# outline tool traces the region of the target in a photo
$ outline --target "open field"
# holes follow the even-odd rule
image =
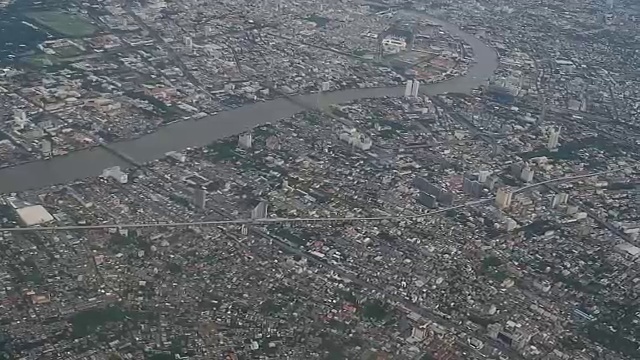
[[[97,28],[81,16],[57,11],[37,11],[25,13],[27,17],[35,21],[41,25],[45,26],[63,35],[71,37],[82,37],[91,35],[97,31]]]
[[[83,54],[84,52],[79,48],[75,46],[65,46],[63,47],[59,47],[54,49],[54,52],[55,50],[57,56],[61,58],[68,58],[78,56]]]
[[[43,67],[57,65],[60,63],[60,59],[56,56],[45,54],[40,54],[31,56],[24,58],[24,61],[34,66],[39,67]]]

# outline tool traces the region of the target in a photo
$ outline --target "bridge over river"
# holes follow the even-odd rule
[[[9,193],[48,186],[99,175],[103,169],[113,166],[130,167],[131,163],[117,154],[125,154],[137,163],[143,163],[163,157],[168,151],[179,151],[189,147],[201,147],[219,139],[243,132],[255,126],[277,121],[305,110],[306,106],[317,107],[316,95],[308,94],[295,96],[293,101],[283,98],[251,104],[200,119],[178,122],[161,128],[153,133],[134,139],[110,144],[108,149],[103,146],[73,152],[67,155],[45,160],[36,161],[8,168],[0,169],[0,193]],[[473,48],[475,63],[470,66],[466,75],[433,84],[421,85],[421,93],[432,95],[450,92],[465,93],[485,83],[493,74],[498,64],[496,52],[474,36],[464,32],[456,26],[422,14],[425,18],[441,26],[442,30],[458,37]],[[360,99],[403,95],[404,86],[398,87],[341,90],[324,94],[324,104],[338,104]]]

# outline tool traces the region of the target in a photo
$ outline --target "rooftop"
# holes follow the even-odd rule
[[[31,226],[46,223],[54,219],[52,215],[41,205],[33,205],[17,209],[18,216],[19,216],[21,221],[27,226]]]

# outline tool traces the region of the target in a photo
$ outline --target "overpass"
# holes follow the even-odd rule
[[[492,196],[487,198],[471,201],[462,204],[441,209],[421,214],[413,215],[380,216],[376,217],[340,217],[296,218],[276,218],[221,220],[176,222],[148,223],[113,224],[78,225],[62,226],[57,226],[5,228],[0,231],[13,232],[33,232],[56,231],[85,230],[95,230],[117,228],[155,228],[166,227],[170,228],[187,227],[221,226],[228,225],[242,225],[246,224],[265,225],[276,223],[314,223],[337,222],[372,222],[406,220],[416,220],[444,213],[451,210],[454,210],[476,205],[487,204],[494,200],[496,196]],[[553,183],[569,182],[595,176],[610,174],[626,170],[628,168],[620,168],[612,170],[545,180],[516,189],[513,193],[522,193],[539,186],[547,186]]]

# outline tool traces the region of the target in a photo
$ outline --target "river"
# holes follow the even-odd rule
[[[147,162],[163,157],[166,152],[188,148],[204,146],[216,140],[240,133],[256,126],[286,118],[304,110],[301,106],[285,99],[277,99],[269,101],[252,104],[197,120],[178,122],[159,129],[155,132],[136,139],[110,144],[113,148],[142,163]],[[126,161],[100,147],[70,153],[48,160],[36,161],[8,168],[0,169],[0,192],[9,193],[44,187],[99,175],[105,168],[118,165],[124,168],[130,166]],[[450,79],[439,83],[421,85],[421,93],[432,95],[450,92],[465,93],[485,83],[493,74],[498,65],[497,55],[494,50],[472,35],[466,33],[454,25],[423,15],[428,19],[442,26],[442,30],[460,38],[473,48],[475,62],[469,69],[466,75]],[[344,103],[360,99],[403,95],[403,87],[352,89],[325,93],[323,103],[330,104]],[[315,107],[317,95],[298,95],[296,99]]]

